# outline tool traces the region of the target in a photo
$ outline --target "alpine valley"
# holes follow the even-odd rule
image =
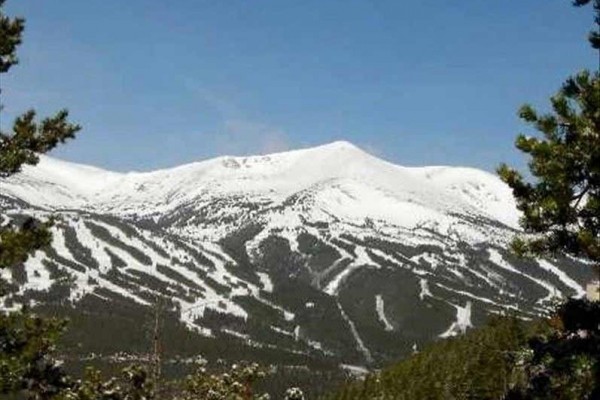
[[[3,272],[10,293],[0,300],[4,310],[27,305],[46,314],[68,316],[71,320],[63,352],[68,361],[141,359],[150,351],[155,313],[160,312],[161,352],[173,371],[193,359],[253,360],[314,370],[342,367],[355,371],[381,366],[404,357],[429,342],[461,333],[484,322],[489,315],[511,313],[527,319],[544,313],[557,297],[581,296],[592,269],[574,259],[518,260],[507,248],[517,232],[519,215],[509,188],[491,173],[469,168],[447,167],[401,167],[379,159],[346,142],[336,142],[318,147],[260,156],[218,158],[148,173],[117,173],[43,157],[39,164],[3,181],[0,196],[4,225],[31,215],[43,220],[55,216],[52,247],[33,255],[22,268]]]

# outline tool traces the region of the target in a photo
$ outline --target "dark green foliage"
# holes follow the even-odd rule
[[[535,183],[526,182],[519,173],[504,164],[498,170],[502,179],[512,188],[518,207],[523,213],[521,224],[526,231],[537,235],[533,238],[514,240],[513,247],[519,255],[537,255],[549,253],[574,255],[592,261],[596,267],[600,267],[600,72],[583,71],[567,80],[559,92],[551,98],[553,113],[540,115],[529,105],[522,106],[519,116],[543,134],[541,138],[518,136],[515,146],[531,157],[529,168]],[[571,299],[559,307],[545,331],[533,337],[521,354],[522,380],[511,392],[508,398],[513,400],[528,399],[600,399],[600,303]],[[592,31],[590,38],[593,47],[600,50],[600,31]],[[595,22],[600,25],[600,1],[594,0]],[[577,6],[588,4],[592,0],[576,0],[572,3]]]
[[[37,317],[26,312],[0,314],[0,393],[4,395],[20,392],[28,398],[44,399],[57,392],[67,384],[64,373],[49,356],[55,341],[64,328],[64,321]],[[11,133],[0,132],[0,179],[4,179],[20,170],[23,164],[35,165],[39,161],[38,154],[48,152],[58,145],[73,137],[80,127],[67,121],[68,112],[63,110],[39,123],[35,121],[35,111],[31,110],[15,119]],[[0,228],[0,268],[20,268],[31,253],[50,244],[51,238],[49,228],[52,222],[40,223],[29,217],[22,225]],[[5,73],[17,63],[16,50],[21,41],[21,36],[24,29],[24,20],[20,18],[11,19],[3,13],[4,0],[0,0],[0,74]]]
[[[49,152],[60,143],[64,143],[68,139],[73,138],[76,132],[80,130],[80,126],[68,122],[68,110],[60,110],[55,116],[44,119],[39,123],[35,121],[35,110],[29,110],[14,121],[11,135],[0,131],[0,178],[4,178],[19,171],[24,164],[36,165],[39,159],[37,154]],[[21,43],[21,38],[24,27],[24,19],[20,18],[11,19],[3,13],[4,0],[0,0],[0,74],[5,73],[18,62],[16,50]]]
[[[3,14],[1,10],[4,4],[5,0],[0,0],[0,73],[5,73],[14,65],[18,63],[18,59],[16,55],[16,49],[21,43],[21,38],[24,27],[24,18],[16,18],[12,19]]]
[[[536,181],[532,183],[526,182],[521,174],[505,165],[500,166],[498,171],[502,179],[512,188],[519,209],[523,212],[522,225],[526,232],[537,234],[536,238],[514,241],[515,250],[522,254],[565,253],[585,258],[600,263],[600,74],[584,71],[566,81],[562,89],[551,99],[553,114],[540,115],[529,105],[523,106],[519,113],[521,118],[532,125],[543,134],[542,138],[519,135],[516,142],[517,148],[530,156],[529,170]]]
[[[600,0],[572,0],[573,5],[580,7],[592,3],[595,14],[594,21],[596,25],[596,29],[591,31],[590,31],[588,39],[593,48],[600,50]]]
[[[93,214],[92,217],[97,220],[103,222],[116,228],[123,232],[127,238],[134,238],[140,241],[145,245],[149,247],[153,250],[158,254],[165,258],[169,258],[169,254],[162,248],[152,241],[147,239],[141,234],[137,230],[134,225],[129,223],[125,223],[117,218],[109,215],[105,215]],[[158,232],[152,232],[158,235]]]
[[[528,399],[551,400],[583,400],[600,398],[600,303],[573,299],[560,306],[552,318],[547,322],[544,330],[530,339],[527,347],[520,353],[522,373],[525,378],[523,382],[512,390],[508,398],[512,400]]]
[[[268,297],[288,310],[292,311],[295,315],[294,323],[302,327],[300,334],[301,338],[315,340],[321,343],[324,349],[338,355],[343,354],[346,360],[358,363],[364,362],[362,354],[357,351],[355,341],[349,330],[348,324],[340,315],[336,299],[322,292],[308,283],[298,279],[288,279],[275,285],[274,291]],[[307,302],[312,302],[314,307],[307,307]]]
[[[133,365],[122,369],[120,377],[112,377],[108,379],[103,378],[101,372],[92,368],[88,368],[83,379],[73,383],[53,398],[53,400],[149,400],[156,399],[154,384],[147,369],[138,365]]]
[[[39,160],[38,154],[50,151],[60,143],[64,143],[68,139],[73,138],[76,132],[81,129],[79,125],[73,124],[68,121],[68,110],[60,110],[55,116],[47,118],[38,123],[35,119],[36,114],[34,110],[29,110],[14,121],[11,135],[0,131],[0,178],[4,178],[19,171],[24,164],[36,165]],[[20,18],[11,19],[3,13],[4,0],[0,0],[0,74],[5,73],[18,62],[16,50],[21,43],[21,38],[24,27],[24,19]]]
[[[339,300],[346,313],[354,323],[366,347],[370,349],[372,356],[379,362],[375,365],[389,364],[411,355],[413,343],[420,347],[426,342],[435,341],[450,325],[456,318],[456,309],[443,301],[429,297],[419,301],[419,281],[411,272],[401,269],[391,270],[363,268],[354,272],[348,279],[338,295]],[[384,330],[376,312],[376,300],[374,296],[364,296],[364,293],[378,293],[384,300],[384,312],[388,320],[395,328],[391,331]],[[458,299],[457,304],[464,304],[464,299]]]
[[[79,272],[84,273],[86,272],[86,268],[80,264],[67,259],[61,256],[51,247],[46,247],[44,250],[48,256],[48,258],[64,266],[66,266]]]
[[[51,241],[51,236],[48,229],[52,223],[49,222],[45,223],[41,223],[30,217],[19,227],[0,228],[0,268],[5,268],[14,267],[24,263],[32,252],[38,249],[49,245]]]
[[[92,257],[92,253],[90,249],[86,247],[78,240],[77,235],[75,229],[70,226],[65,224],[66,225],[62,226],[65,239],[65,244],[67,248],[75,260],[85,266],[92,268],[98,269],[99,265],[96,259]]]
[[[185,248],[186,252],[190,253],[198,265],[202,265],[207,266],[212,269],[216,268],[215,267],[214,263],[199,251],[183,241],[177,238],[172,238],[173,242],[177,244],[180,247]]]
[[[112,252],[109,248],[105,247],[104,250],[110,258],[112,267],[116,269],[122,268],[126,267],[127,264],[122,259]]]
[[[435,343],[413,356],[364,380],[344,387],[337,393],[327,398],[334,399],[425,399],[500,399],[506,391],[514,385],[517,378],[513,369],[516,352],[526,343],[526,330],[522,322],[515,318],[493,318],[486,326],[468,333],[464,336]]]
[[[181,283],[185,284],[188,288],[192,288],[194,291],[203,292],[204,288],[200,286],[193,281],[187,278],[173,269],[161,264],[157,264],[156,268],[158,272],[164,275],[169,278]]]
[[[308,233],[302,232],[297,236],[298,247],[301,252],[308,255],[308,264],[313,272],[318,272],[323,270],[332,265],[335,261],[341,257],[338,251],[333,247],[325,243],[318,238]]]
[[[15,268],[11,270],[12,277],[12,281],[18,285],[21,286],[28,282],[27,271],[23,268]]]
[[[0,177],[6,177],[20,171],[22,164],[36,165],[39,160],[38,154],[47,152],[51,150],[59,144],[64,142],[68,139],[74,138],[76,132],[81,129],[79,125],[75,125],[68,122],[68,110],[60,110],[55,116],[46,118],[39,123],[35,121],[36,114],[34,110],[30,110],[18,117],[13,124],[13,131],[12,135],[0,133]]]
[[[211,374],[207,372],[205,368],[200,368],[196,372],[187,377],[183,383],[183,390],[180,399],[185,400],[207,399],[222,400],[269,400],[269,395],[255,395],[253,387],[257,381],[263,378],[267,372],[256,364],[241,366],[235,364],[227,371],[220,374]]]
[[[56,341],[65,328],[64,320],[37,317],[26,311],[8,314],[0,313],[0,395],[4,396],[11,393],[20,393],[28,398],[40,398],[45,399],[52,395],[57,393],[69,383],[65,374],[50,355],[54,348]]]
[[[229,272],[245,280],[258,284],[259,280],[254,272],[254,268],[246,250],[245,244],[259,234],[263,228],[262,224],[250,223],[229,234],[224,238],[220,240],[220,244],[225,252],[236,261],[237,265],[235,266],[229,264],[225,266]]]
[[[343,249],[348,252],[348,253],[354,257],[356,257],[355,250],[356,246],[354,244],[341,240],[337,238],[331,238],[331,243]]]
[[[257,263],[261,269],[267,270],[272,278],[276,287],[281,282],[286,282],[290,280],[301,280],[305,282],[310,282],[310,274],[306,267],[304,261],[299,254],[292,252],[288,240],[279,236],[271,235],[262,241],[259,246],[260,253],[260,257]]]
[[[92,233],[95,236],[110,244],[115,247],[122,249],[142,264],[148,266],[152,265],[152,259],[148,256],[138,249],[125,243],[117,238],[109,232],[109,230],[102,226],[97,224],[90,221],[86,221],[85,223],[88,228]]]
[[[152,310],[117,294],[100,288],[96,295],[88,294],[74,307],[40,306],[35,310],[46,315],[56,315],[70,318],[69,328],[60,340],[58,349],[62,358],[66,360],[67,371],[74,376],[80,376],[88,366],[95,366],[110,376],[117,374],[121,368],[131,362],[144,362],[152,345],[151,333],[154,319]],[[322,374],[326,376],[330,386],[341,379],[336,363],[316,354],[293,353],[281,348],[255,347],[237,338],[219,332],[217,328],[223,325],[238,332],[240,326],[247,326],[244,322],[228,314],[221,314],[213,310],[206,310],[203,318],[199,320],[201,326],[214,327],[215,339],[193,334],[179,319],[177,313],[165,306],[161,316],[161,348],[164,362],[163,367],[165,379],[180,379],[194,370],[194,365],[185,360],[202,355],[214,367],[219,365],[219,360],[227,360],[227,363],[242,361],[255,361],[265,365],[304,365],[307,370],[302,381],[295,381],[293,376],[277,372],[260,387],[272,393],[275,388],[286,388],[292,384],[318,380]],[[122,353],[125,348],[131,357],[129,361],[116,361],[109,356]],[[82,360],[82,356],[95,354],[93,360]],[[324,386],[316,385],[314,389],[323,394]]]

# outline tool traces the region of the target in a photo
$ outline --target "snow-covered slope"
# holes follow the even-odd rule
[[[37,254],[26,263],[24,273],[6,276],[14,285],[14,291],[3,300],[6,308],[31,300],[43,304],[60,298],[76,307],[88,306],[92,298],[107,307],[125,302],[145,307],[164,296],[179,320],[202,335],[233,337],[255,347],[276,348],[294,354],[318,353],[347,363],[378,362],[409,353],[414,345],[460,333],[485,321],[486,315],[510,311],[529,318],[543,311],[552,298],[580,294],[588,273],[585,267],[569,260],[518,261],[506,248],[517,230],[519,215],[510,191],[496,176],[476,169],[451,167],[404,168],[369,155],[348,142],[337,142],[318,147],[255,157],[223,157],[154,172],[117,173],[43,157],[38,165],[1,182],[0,205],[7,216],[60,214],[61,222],[55,227],[53,248]]]
[[[76,208],[119,212],[156,213],[164,212],[204,195],[216,196],[243,195],[268,198],[273,201],[283,200],[294,194],[313,188],[320,192],[319,199],[325,206],[334,207],[342,206],[348,215],[361,218],[378,214],[395,222],[411,225],[436,213],[461,212],[476,212],[515,227],[518,219],[509,189],[493,175],[476,169],[449,167],[410,168],[397,166],[374,157],[347,142],[340,141],[318,147],[263,156],[243,157],[223,157],[164,170],[145,173],[116,173],[42,156],[38,166],[25,167],[23,173],[3,184],[3,193],[14,196],[31,204],[55,209]]]

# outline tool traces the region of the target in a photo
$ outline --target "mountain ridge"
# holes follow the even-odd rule
[[[143,324],[138,322],[162,298],[173,330],[179,323],[200,347],[186,347],[179,356],[192,357],[199,351],[215,355],[209,346],[235,342],[236,351],[278,353],[282,360],[324,360],[341,364],[379,365],[411,353],[414,347],[481,325],[490,314],[513,313],[528,319],[545,312],[554,298],[581,294],[590,268],[571,259],[519,260],[509,252],[509,242],[518,231],[518,215],[511,192],[496,176],[475,169],[455,167],[400,167],[379,159],[344,141],[314,148],[254,157],[223,157],[150,173],[116,173],[42,157],[40,164],[2,182],[0,206],[5,217],[17,221],[30,214],[42,218],[57,216],[51,247],[32,256],[23,267],[3,275],[12,291],[0,301],[0,307],[11,310],[27,303],[52,313],[66,313],[82,323],[82,332],[99,329],[95,321],[109,321],[103,328],[107,335],[125,335],[134,350]],[[119,343],[98,344],[78,334],[79,348],[109,355],[123,350]],[[115,318],[128,329],[111,326]]]
[[[491,208],[489,202],[485,205],[495,218],[512,227],[517,227],[518,216],[509,190],[498,178],[484,171],[463,167],[402,167],[374,157],[348,142],[339,141],[327,145],[260,156],[240,157],[225,156],[166,169],[140,173],[136,172],[118,173],[78,164],[66,162],[43,156],[38,166],[24,168],[23,173],[4,184],[4,192],[40,206],[87,207],[105,210],[107,206],[118,209],[118,201],[149,205],[155,199],[162,199],[163,203],[177,197],[183,201],[191,198],[199,186],[222,193],[256,192],[280,200],[293,194],[328,181],[342,180],[352,180],[370,184],[395,195],[402,194],[410,201],[415,200],[405,194],[420,193],[428,198],[416,199],[417,203],[431,205],[438,203],[442,197],[456,200],[442,208],[459,207],[466,196],[460,196],[460,191],[475,198],[474,191],[483,186],[487,196],[498,199]],[[33,181],[48,182],[43,194],[26,184]],[[55,198],[48,198],[54,188],[58,188]],[[222,183],[229,179],[238,179],[232,184]],[[192,193],[183,197],[182,192]],[[476,208],[483,210],[480,203]]]

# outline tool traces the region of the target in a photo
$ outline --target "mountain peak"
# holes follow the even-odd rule
[[[307,150],[313,150],[317,151],[319,150],[335,152],[341,151],[342,152],[347,152],[366,153],[365,151],[356,145],[348,141],[344,140],[338,140],[332,142],[310,148]]]
[[[327,148],[338,149],[356,149],[360,150],[360,148],[352,143],[348,141],[344,140],[337,140],[317,147]]]
[[[207,196],[260,196],[271,201],[278,201],[311,188],[328,188],[335,192],[354,193],[346,200],[358,205],[358,197],[366,200],[359,206],[367,213],[380,213],[381,207],[374,204],[388,204],[387,208],[400,210],[398,215],[403,214],[403,203],[419,204],[426,208],[444,213],[461,211],[482,213],[513,227],[518,219],[511,192],[499,179],[481,171],[452,167],[402,167],[374,157],[349,141],[340,140],[318,146],[267,155],[243,157],[221,157],[162,170],[140,173],[117,173],[43,157],[37,167],[24,168],[23,173],[15,176],[3,183],[3,192],[10,196],[42,207],[59,208],[84,207],[121,212],[137,209],[165,212],[185,203],[203,202]]]

